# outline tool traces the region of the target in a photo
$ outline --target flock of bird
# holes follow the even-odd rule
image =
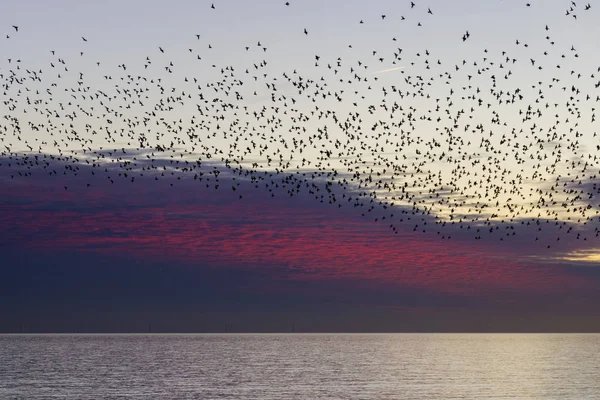
[[[92,59],[85,50],[63,55],[49,48],[50,60],[44,69],[28,68],[25,61],[4,55],[6,64],[0,66],[2,98],[0,130],[1,164],[7,179],[26,179],[36,173],[66,177],[89,173],[88,188],[103,178],[107,184],[133,184],[142,177],[164,182],[177,191],[178,181],[192,179],[204,190],[227,190],[243,200],[246,185],[270,192],[270,196],[295,196],[303,192],[335,208],[351,207],[377,223],[385,223],[396,234],[403,223],[416,231],[433,232],[446,240],[459,229],[478,240],[488,237],[505,240],[522,232],[531,240],[545,240],[544,247],[554,245],[540,231],[553,229],[552,241],[566,237],[584,241],[599,236],[600,186],[597,135],[593,132],[600,95],[600,70],[577,70],[579,55],[576,45],[560,49],[553,37],[560,35],[547,25],[537,33],[544,41],[544,48],[535,48],[519,38],[504,50],[484,49],[477,57],[449,63],[426,49],[408,55],[393,36],[394,49],[388,52],[375,50],[350,61],[342,48],[339,55],[315,54],[306,70],[272,71],[269,48],[261,40],[239,51],[258,54],[256,61],[244,67],[203,63],[214,45],[187,48],[184,63],[197,62],[209,72],[200,77],[175,73],[180,64],[169,56],[170,48],[160,44],[137,65],[119,64],[115,73],[104,71],[104,62],[92,60],[100,79],[89,79],[90,72],[70,68],[75,57]],[[431,8],[409,0],[407,10],[419,14],[414,23],[422,28],[424,17],[437,15]],[[593,8],[589,3],[580,8],[572,1],[565,15],[574,17]],[[14,25],[5,40],[17,40],[25,28]],[[472,40],[473,31],[456,38],[457,47]],[[384,74],[396,74],[392,85]],[[87,37],[80,37],[83,47],[89,44]],[[200,44],[201,33],[190,39]],[[285,1],[281,6],[293,8],[294,4]],[[220,8],[211,3],[209,13]],[[305,27],[300,36],[312,34]]]

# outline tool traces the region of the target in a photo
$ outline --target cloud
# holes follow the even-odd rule
[[[600,270],[558,257],[581,248],[570,245],[543,251],[517,236],[505,236],[513,223],[495,224],[494,233],[477,242],[462,224],[448,224],[438,236],[434,216],[415,213],[412,209],[395,206],[395,211],[405,222],[396,221],[397,233],[391,230],[389,221],[379,219],[387,213],[378,202],[368,203],[372,210],[347,204],[340,208],[303,189],[290,197],[288,183],[278,175],[268,177],[269,192],[262,180],[256,189],[255,184],[216,164],[206,168],[220,168],[219,189],[191,178],[177,179],[177,175],[163,177],[154,170],[132,182],[115,174],[120,169],[107,165],[107,172],[91,175],[92,168],[81,164],[77,176],[48,174],[45,170],[30,169],[31,176],[0,180],[0,247],[2,251],[0,294],[0,313],[18,312],[6,320],[19,322],[20,311],[52,308],[57,321],[66,310],[121,310],[164,310],[169,314],[183,310],[222,313],[231,310],[262,313],[277,310],[327,310],[333,306],[356,310],[379,310],[411,317],[397,327],[419,326],[421,319],[444,314],[485,320],[485,309],[512,313],[553,308],[555,315],[586,314],[599,303]],[[356,192],[340,186],[330,187],[337,198],[356,196]],[[539,233],[535,224],[519,230],[519,234],[551,234],[547,226]],[[326,179],[316,177],[313,183],[322,191],[315,194],[326,193]],[[448,315],[446,328],[425,328],[436,330],[457,326]],[[372,327],[389,326],[382,320]],[[362,311],[366,322],[372,312]],[[559,230],[550,220],[546,225]],[[198,325],[195,329],[213,329]],[[105,175],[117,180],[113,184]],[[453,238],[441,240],[443,234]]]
[[[373,72],[372,74],[381,74],[394,71],[400,70],[404,70],[406,68],[404,67],[393,67],[395,68],[390,68]]]
[[[232,189],[233,175],[222,174],[218,180],[225,190],[208,188],[192,179],[176,181],[176,190],[168,182],[154,181],[152,175],[133,183],[112,184],[103,179],[89,187],[76,184],[78,178],[70,181],[68,190],[45,178],[4,182],[2,190],[8,194],[1,203],[0,220],[10,235],[5,235],[0,244],[29,251],[47,251],[56,250],[108,255],[132,256],[139,260],[159,260],[213,268],[261,270],[287,280],[314,281],[360,280],[392,284],[396,287],[459,295],[483,295],[510,290],[526,293],[557,293],[563,290],[566,281],[585,291],[596,283],[571,276],[562,269],[524,261],[529,249],[517,246],[510,254],[501,244],[475,242],[459,225],[450,225],[453,240],[440,240],[433,227],[427,234],[413,229],[415,223],[422,225],[433,220],[406,211],[395,235],[384,220],[376,222],[349,207],[339,208],[325,202],[321,203],[306,192],[284,197],[279,191],[275,197],[263,188],[243,187],[243,200]]]

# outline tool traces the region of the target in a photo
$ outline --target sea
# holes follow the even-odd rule
[[[151,334],[147,335],[115,334],[20,335],[0,335],[0,399],[378,399],[600,399],[600,334]]]

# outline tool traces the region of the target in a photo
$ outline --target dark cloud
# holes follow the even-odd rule
[[[214,163],[206,168],[222,168],[217,191],[189,177],[177,181],[176,175],[157,181],[155,170],[131,183],[123,179],[114,184],[101,173],[90,175],[95,168],[79,163],[77,175],[49,176],[43,168],[30,169],[31,175],[12,179],[2,170],[0,209],[2,261],[2,311],[13,326],[22,315],[32,318],[37,310],[47,309],[49,314],[66,313],[132,313],[138,317],[147,312],[175,316],[177,312],[212,313],[214,321],[220,320],[219,313],[310,313],[321,316],[338,307],[348,310],[384,310],[387,314],[409,309],[415,325],[418,313],[424,318],[461,312],[474,318],[472,326],[465,317],[461,325],[447,324],[445,329],[483,325],[485,310],[516,315],[552,307],[561,315],[594,313],[599,303],[600,271],[594,268],[577,266],[558,257],[575,249],[573,242],[551,252],[521,239],[524,234],[536,234],[548,239],[550,230],[537,231],[537,223],[526,225],[526,220],[490,225],[494,232],[475,241],[466,224],[449,222],[438,236],[434,217],[396,206],[392,209],[405,220],[393,232],[384,220],[373,221],[391,211],[375,200],[371,213],[360,207],[336,207],[304,190],[286,196],[283,177],[271,176],[273,192],[248,180],[234,180],[233,172]],[[338,197],[357,195],[333,184],[330,191]],[[326,194],[326,179],[314,178],[315,185]],[[103,173],[112,174],[120,169],[107,165]],[[518,236],[511,235],[511,226],[519,224]],[[541,219],[540,224],[562,229]],[[441,241],[440,235],[453,236]],[[363,327],[369,318],[363,315]]]

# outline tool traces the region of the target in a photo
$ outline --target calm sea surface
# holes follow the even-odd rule
[[[350,334],[206,335],[0,335],[0,399],[320,399],[600,399],[600,335],[424,334],[392,334],[370,335]]]

